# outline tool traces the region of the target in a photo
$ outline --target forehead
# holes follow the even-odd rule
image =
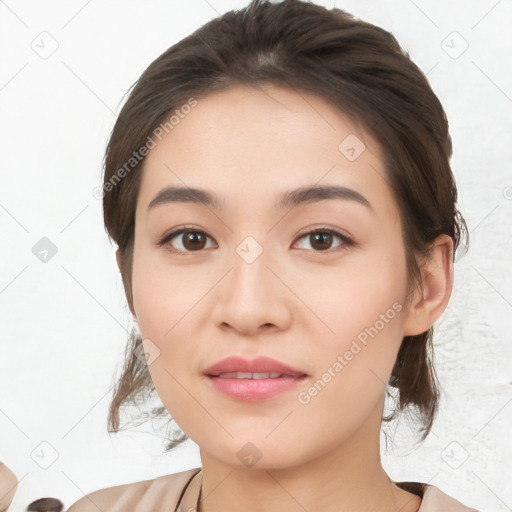
[[[264,197],[274,206],[275,198],[291,188],[309,185],[339,184],[358,191],[379,208],[389,211],[393,206],[378,143],[359,125],[326,101],[315,95],[270,85],[260,90],[247,86],[237,86],[224,91],[216,92],[197,100],[197,104],[174,118],[176,122],[163,135],[145,159],[138,206],[146,210],[153,197],[165,186],[186,186],[216,191],[218,195],[246,206],[252,201],[256,207]]]

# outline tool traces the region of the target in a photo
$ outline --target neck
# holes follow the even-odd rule
[[[378,510],[382,512],[417,512],[422,498],[401,489],[391,480],[382,467],[380,459],[380,426],[382,407],[379,403],[372,415],[374,421],[368,421],[334,450],[329,447],[316,457],[294,466],[265,466],[257,464],[253,467],[241,469],[224,463],[201,450],[202,472],[201,502],[198,512],[224,512],[228,510],[243,510],[247,512],[300,512],[309,511],[334,512],[368,512]]]

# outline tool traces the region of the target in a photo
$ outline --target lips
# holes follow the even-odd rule
[[[265,356],[261,356],[252,360],[248,360],[238,356],[233,356],[224,359],[216,363],[204,370],[203,374],[212,377],[218,377],[223,374],[254,374],[249,376],[245,376],[240,375],[239,378],[271,378],[276,376],[301,377],[307,375],[306,373],[297,369],[291,367],[277,360]],[[262,375],[257,374],[275,374],[270,376]]]
[[[277,372],[262,372],[258,373],[254,372],[255,373],[247,372],[228,372],[222,373],[216,377],[223,378],[227,378],[250,379],[259,379],[278,378],[284,375]]]
[[[285,392],[290,391],[302,384],[307,377],[306,373],[269,357],[261,356],[253,360],[247,360],[238,356],[232,356],[218,362],[206,369],[203,374],[207,376],[207,384],[226,397],[239,401],[246,401],[250,402],[265,401]]]

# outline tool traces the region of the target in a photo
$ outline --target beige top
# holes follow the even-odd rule
[[[73,504],[67,512],[121,512],[196,512],[198,507],[201,487],[202,475],[201,468],[195,468],[189,470],[148,480],[97,490],[85,496]],[[450,497],[434,486],[415,482],[395,482],[397,486],[423,498],[418,512],[480,512],[473,508],[470,508]]]

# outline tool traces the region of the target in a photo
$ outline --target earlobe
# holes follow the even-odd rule
[[[453,282],[453,239],[444,233],[438,237],[431,246],[431,254],[429,259],[424,261],[421,266],[422,283],[415,289],[414,294],[404,320],[404,336],[409,336],[421,334],[427,331],[441,315],[447,306],[451,294]]]

